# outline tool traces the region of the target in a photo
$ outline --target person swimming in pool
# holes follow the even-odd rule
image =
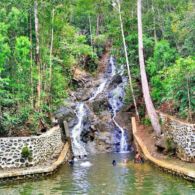
[[[129,160],[127,159],[123,159],[122,163],[123,161],[123,164],[127,164]]]
[[[73,166],[74,164],[74,158],[76,157],[72,156],[71,160],[68,161],[69,165]]]
[[[134,161],[134,163],[144,163],[144,161],[142,157],[141,156],[138,151],[136,151]]]
[[[112,163],[113,166],[116,166],[116,160],[113,160]]]

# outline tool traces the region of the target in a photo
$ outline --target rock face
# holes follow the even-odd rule
[[[89,83],[90,75],[88,73],[83,70],[79,69],[81,68],[76,68],[74,71],[73,79],[76,83],[77,81],[78,86],[83,87],[88,81]]]
[[[121,111],[118,112],[116,116],[116,120],[120,125],[122,127],[128,131],[126,131],[128,134],[128,141],[131,143],[133,139],[133,137],[131,129],[131,113],[124,111],[126,110],[124,106],[123,110],[122,108]]]
[[[163,154],[175,155],[176,149],[176,145],[171,137],[168,137],[168,135],[162,134],[157,140],[155,143],[155,147],[156,146],[158,151],[161,152],[165,153]]]
[[[59,124],[61,128],[64,128],[63,121],[67,121],[68,123],[69,128],[71,128],[75,126],[77,124],[78,120],[78,119],[75,112],[74,111],[75,103],[74,105],[72,101],[71,104],[71,105],[73,108],[70,107],[70,105],[65,107],[65,106],[60,108],[60,109],[57,110],[54,114],[55,118],[57,119]]]
[[[57,118],[59,120],[67,120],[65,121],[70,122],[75,116],[74,110],[69,107],[61,107],[55,114],[55,118]]]
[[[102,97],[102,95],[100,96],[98,96],[97,99],[94,100],[90,105],[91,108],[93,112],[97,115],[99,115],[103,112],[109,109],[109,105],[108,98],[106,97]]]
[[[123,82],[122,77],[121,75],[117,74],[118,75],[114,75],[108,87],[109,90],[111,90],[117,87],[117,85],[118,85]]]
[[[83,88],[85,89],[81,88],[78,90],[79,91],[75,93],[75,98],[76,96],[77,101],[84,101],[88,100],[91,96],[93,91],[91,90],[93,89]]]
[[[156,141],[155,146],[159,149],[157,150],[162,151],[166,150],[166,141],[165,136],[162,136]]]

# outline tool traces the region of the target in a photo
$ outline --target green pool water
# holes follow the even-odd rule
[[[76,162],[74,166],[64,165],[54,175],[44,179],[32,181],[26,181],[13,184],[1,184],[0,189],[0,195],[63,195],[75,195],[79,194],[84,195],[102,195],[100,194],[109,195],[195,195],[195,184],[162,172],[147,163],[140,165],[135,165],[132,161],[127,167],[120,164],[123,159],[129,157],[128,154],[122,154],[111,153],[107,154],[100,154],[88,157],[87,161],[88,161],[93,165],[89,167],[82,167],[81,165],[82,161]],[[111,163],[114,158],[117,162],[117,164],[114,168]]]

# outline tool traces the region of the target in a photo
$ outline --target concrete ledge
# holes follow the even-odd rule
[[[143,153],[146,159],[153,163],[153,164],[166,171],[175,175],[181,176],[182,177],[186,179],[191,181],[195,181],[195,170],[189,169],[185,167],[178,166],[169,162],[168,162],[165,160],[158,159],[153,156],[152,155],[147,148],[144,143],[142,139],[138,136],[137,131],[137,127],[135,118],[133,116],[132,121],[132,128],[134,139],[134,140],[138,145]]]
[[[50,174],[56,170],[59,166],[67,160],[68,160],[69,152],[70,147],[68,143],[66,143],[63,148],[57,160],[52,164],[48,166],[42,166],[32,167],[20,169],[16,169],[7,171],[5,170],[1,172],[0,173],[0,180],[8,179],[9,181],[9,178],[16,179],[23,179],[26,177],[31,178],[35,176],[40,174],[42,176]]]

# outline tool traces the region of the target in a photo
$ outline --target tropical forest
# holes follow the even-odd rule
[[[195,194],[195,16],[195,0],[189,0],[13,0],[0,0],[0,194],[17,195],[55,195],[60,194],[75,195],[79,194],[94,195],[102,194],[123,195],[187,195]]]

